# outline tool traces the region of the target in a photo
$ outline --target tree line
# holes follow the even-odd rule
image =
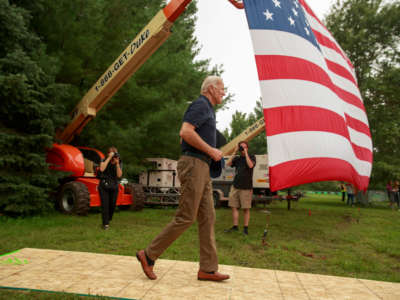
[[[46,149],[55,142],[55,131],[69,123],[71,110],[133,38],[166,3],[162,0],[112,0],[61,1],[43,0],[0,0],[0,151],[0,214],[15,215],[28,215],[51,210],[53,205],[49,198],[65,174],[50,172],[45,161]],[[209,74],[223,74],[221,67],[210,65],[209,60],[196,60],[200,45],[194,36],[196,1],[192,2],[182,16],[174,23],[172,35],[112,98],[72,143],[104,150],[112,144],[118,148],[124,162],[124,176],[134,180],[144,167],[144,157],[165,157],[177,159],[179,155],[179,130],[183,113],[189,102],[198,96],[202,79]],[[400,136],[398,103],[400,93],[399,46],[400,10],[398,1],[386,2],[379,0],[338,0],[326,18],[326,24],[355,66],[359,84],[369,118],[374,144],[374,165],[371,186],[381,186],[386,179],[400,177],[398,140]],[[223,132],[229,141],[262,115],[262,106],[259,100],[252,114],[235,112],[229,129]],[[249,145],[259,153],[266,152],[265,135],[260,135]],[[227,105],[235,97],[229,94],[223,104]]]

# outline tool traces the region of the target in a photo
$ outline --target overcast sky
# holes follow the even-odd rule
[[[201,46],[200,59],[211,58],[211,65],[219,64],[223,64],[224,72],[222,76],[224,80],[225,85],[230,93],[234,95],[234,101],[229,105],[229,109],[217,113],[217,128],[221,131],[229,127],[232,117],[235,111],[247,113],[253,112],[256,102],[261,96],[255,63],[252,43],[244,10],[240,10],[231,5],[228,0],[199,0],[196,28],[195,34]],[[326,14],[334,0],[306,0],[309,5],[321,20]]]

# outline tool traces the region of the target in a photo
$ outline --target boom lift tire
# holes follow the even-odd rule
[[[59,193],[57,198],[58,206],[61,211],[66,214],[73,214],[85,216],[87,215],[90,208],[90,195],[88,189],[84,183],[75,181],[71,181],[63,185]]]
[[[145,202],[146,198],[146,194],[145,193],[142,185],[140,184],[131,183],[130,186],[132,193],[132,203],[130,207],[131,210],[138,211],[143,209]]]

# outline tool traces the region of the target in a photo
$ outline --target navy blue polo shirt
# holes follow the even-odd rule
[[[198,135],[208,144],[213,147],[216,147],[216,122],[215,113],[211,104],[207,97],[200,95],[199,98],[192,102],[189,106],[185,113],[183,118],[183,122],[187,122],[195,126],[195,130]],[[187,143],[183,139],[181,146],[182,152],[188,151],[197,153],[206,154],[201,151],[193,147]]]

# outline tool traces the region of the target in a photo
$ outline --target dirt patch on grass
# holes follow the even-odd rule
[[[359,217],[348,214],[349,215],[346,215],[342,216],[341,220],[342,221],[336,224],[336,229],[340,230],[344,230],[351,226],[353,224],[358,224],[359,222]]]

